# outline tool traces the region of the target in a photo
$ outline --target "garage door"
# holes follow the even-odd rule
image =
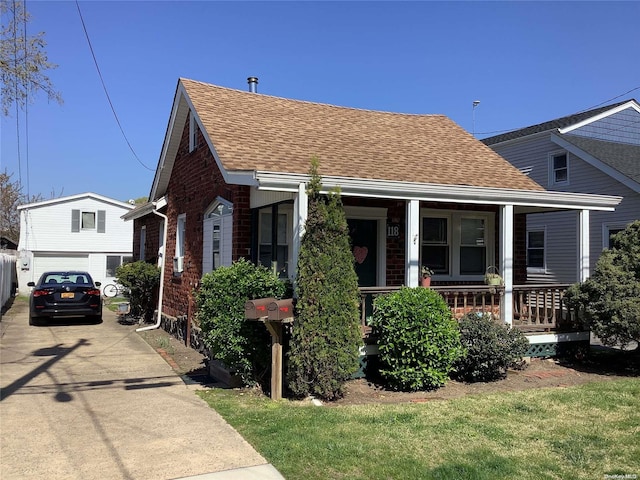
[[[60,270],[77,270],[88,271],[89,267],[89,260],[88,255],[74,255],[64,254],[64,256],[57,254],[34,254],[33,265],[34,274],[33,277],[35,282],[40,278],[41,274],[47,271]]]

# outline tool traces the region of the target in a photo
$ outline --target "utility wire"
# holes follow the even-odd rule
[[[17,1],[13,0],[13,32],[14,60],[15,82],[15,96],[16,118],[17,153],[18,167],[19,184],[22,185],[21,153],[20,150],[20,134],[19,111],[19,97],[18,84],[19,80],[18,71],[17,37],[18,35],[16,15]]]
[[[26,184],[27,202],[31,201],[29,186],[30,185],[29,164],[29,119],[28,115],[29,93],[28,87],[25,91],[25,153],[26,175]],[[27,0],[24,0],[23,4],[24,8],[23,23],[23,38],[24,54],[25,70],[27,66],[27,18],[26,14],[27,10]]]
[[[106,96],[118,126],[129,148],[140,165],[150,171],[155,171],[143,163],[139,158],[128,139],[124,131],[114,107],[107,89],[101,72],[93,49],[83,17],[80,8],[78,0],[75,1],[79,15],[90,50],[101,82]]]
[[[609,99],[591,107],[586,108],[580,111],[575,113],[576,114],[582,113],[596,108],[603,105],[607,104],[617,99],[627,95],[630,93],[640,89],[640,86],[638,86],[626,92]],[[520,130],[528,127],[524,126],[526,127],[512,128],[508,129],[491,131],[487,132],[477,132],[476,135],[489,135],[515,131]]]

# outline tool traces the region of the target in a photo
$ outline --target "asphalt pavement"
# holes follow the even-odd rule
[[[0,476],[3,480],[22,479],[68,479],[89,480],[122,479],[275,480],[284,478],[211,408],[195,394],[196,385],[186,385],[164,360],[135,332],[135,326],[119,325],[115,313],[105,310],[102,323],[96,324],[58,320],[45,327],[28,326],[28,304],[18,299],[1,318],[0,325]]]

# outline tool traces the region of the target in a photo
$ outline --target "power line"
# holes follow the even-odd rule
[[[607,104],[617,99],[627,95],[630,93],[640,89],[640,86],[638,86],[626,92],[609,99],[591,107],[586,108],[575,113],[576,114],[582,113],[596,108],[603,105]],[[505,129],[486,132],[477,132],[477,135],[491,135],[520,130],[528,127],[526,126],[522,127]]]
[[[126,142],[138,163],[149,171],[155,171],[143,163],[139,158],[128,139],[124,131],[114,107],[107,89],[96,58],[88,33],[79,5],[78,0],[75,1],[84,31],[93,59],[95,65],[107,99],[119,128]]]

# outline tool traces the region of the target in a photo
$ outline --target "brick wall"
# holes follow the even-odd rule
[[[233,246],[232,257],[234,261],[241,257],[250,257],[250,243],[251,217],[249,208],[250,192],[249,187],[226,184],[211,152],[201,133],[199,133],[199,147],[189,153],[189,125],[186,121],[166,194],[167,202],[166,214],[168,218],[168,229],[166,251],[167,262],[165,276],[163,311],[168,315],[178,317],[188,313],[194,290],[198,288],[202,274],[203,214],[218,196],[233,203]],[[186,213],[185,245],[183,273],[174,275],[172,262],[176,249],[177,216]]]

